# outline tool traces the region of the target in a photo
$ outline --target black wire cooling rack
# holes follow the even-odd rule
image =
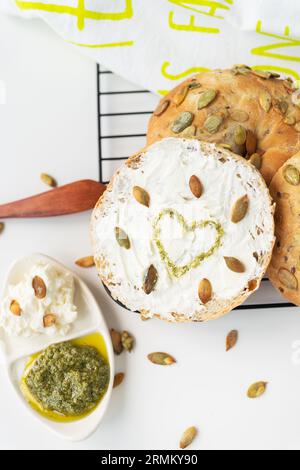
[[[98,95],[99,150],[99,161],[100,181],[105,182],[109,181],[114,171],[122,160],[126,159],[144,145],[146,135],[145,132],[147,122],[158,100],[159,99],[146,90],[138,89],[128,82],[118,77],[113,73],[98,66],[97,71]]]
[[[108,182],[121,162],[145,146],[146,131],[149,118],[157,104],[159,99],[147,90],[140,89],[101,66],[97,66],[97,85],[99,148],[99,180],[104,183]],[[290,303],[286,303],[272,286],[266,277],[259,291],[252,295],[245,304],[237,308],[237,310],[270,309],[295,307]]]

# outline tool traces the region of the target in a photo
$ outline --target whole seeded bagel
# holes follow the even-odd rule
[[[276,211],[275,215],[276,227],[276,242],[272,259],[268,272],[269,278],[272,283],[281,293],[285,298],[300,307],[300,202],[300,152],[285,163],[285,165],[277,172],[272,181],[270,187],[271,194],[276,204]]]
[[[230,70],[219,70],[201,73],[189,79],[177,87],[163,98],[150,120],[148,132],[148,145],[166,137],[173,137],[196,138],[200,140],[224,145],[235,153],[247,158],[259,169],[268,184],[279,168],[292,156],[300,150],[300,98],[291,79],[284,80],[280,79],[278,74],[268,72],[251,70],[248,66],[237,66]]]
[[[91,230],[95,261],[100,278],[114,298],[130,310],[140,312],[143,319],[156,317],[171,322],[205,321],[218,318],[242,303],[258,288],[269,263],[274,244],[274,207],[265,183],[259,172],[242,158],[223,148],[196,140],[169,138],[154,144],[128,160],[117,172],[92,213]]]

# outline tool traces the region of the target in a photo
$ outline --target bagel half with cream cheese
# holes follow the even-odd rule
[[[274,243],[274,208],[266,185],[259,172],[242,158],[216,145],[192,140],[169,138],[154,144],[128,160],[117,172],[93,212],[91,226],[95,260],[101,280],[109,290],[113,298],[132,311],[139,311],[144,319],[155,317],[173,322],[204,321],[220,317],[245,301],[250,294],[257,290],[269,263]]]

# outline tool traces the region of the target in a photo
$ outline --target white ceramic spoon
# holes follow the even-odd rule
[[[78,310],[78,318],[73,324],[69,334],[64,337],[57,335],[50,337],[41,334],[28,338],[11,337],[0,327],[0,355],[10,383],[15,391],[19,401],[25,406],[30,414],[37,419],[47,428],[61,438],[73,441],[81,441],[89,437],[98,427],[104,415],[110,400],[113,386],[114,374],[114,357],[109,330],[106,325],[103,315],[91,291],[81,279],[72,272],[75,282],[75,298],[74,302]],[[73,340],[92,333],[101,333],[107,349],[110,367],[110,382],[106,394],[96,409],[88,416],[81,420],[70,422],[57,422],[49,420],[38,413],[27,402],[20,389],[20,382],[28,357],[47,348],[51,344]],[[54,265],[58,271],[71,272],[58,262],[44,255],[35,254],[16,261],[11,267],[4,286],[3,296],[7,295],[8,285],[20,282],[31,267],[40,261]]]

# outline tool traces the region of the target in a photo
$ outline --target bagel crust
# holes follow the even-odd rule
[[[139,311],[144,319],[156,317],[171,322],[206,321],[220,317],[244,302],[258,288],[269,264],[274,244],[274,207],[264,181],[259,172],[242,158],[223,148],[196,140],[170,138],[154,144],[128,160],[117,172],[96,207],[92,215],[91,230],[95,261],[101,280],[109,290],[113,298],[132,311]]]
[[[280,292],[285,298],[294,304],[300,306],[300,222],[299,218],[300,210],[300,152],[285,163],[285,165],[277,172],[272,181],[270,187],[271,194],[276,204],[275,220],[276,224],[276,242],[272,259],[268,272],[269,278],[272,283]]]
[[[255,71],[246,66],[236,66],[230,70],[219,70],[201,73],[187,80],[178,86],[162,99],[157,109],[150,120],[148,131],[148,145],[167,137],[195,138],[200,140],[224,145],[235,153],[250,159],[255,154],[251,160],[261,172],[268,185],[279,168],[290,158],[300,150],[300,97],[291,80],[285,80],[279,79],[279,75],[269,72]]]

